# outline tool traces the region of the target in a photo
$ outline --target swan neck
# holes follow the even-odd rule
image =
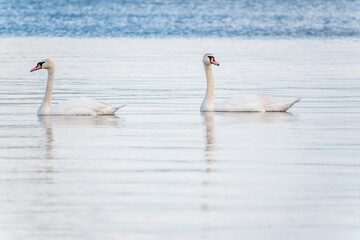
[[[214,80],[211,65],[205,64],[204,65],[207,81],[207,88],[206,92],[201,108],[202,111],[212,111],[214,107]]]
[[[38,111],[38,114],[41,115],[45,115],[49,113],[50,113],[51,109],[52,100],[53,90],[54,72],[54,68],[49,68],[48,71],[48,76],[46,89],[44,98],[42,103]]]

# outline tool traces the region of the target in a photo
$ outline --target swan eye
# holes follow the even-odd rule
[[[213,56],[208,56],[209,58],[210,63],[218,66],[220,65],[218,64]]]
[[[42,62],[38,62],[36,66],[37,67],[35,67],[29,71],[31,72],[41,69],[42,69],[42,65],[46,62],[43,61]]]

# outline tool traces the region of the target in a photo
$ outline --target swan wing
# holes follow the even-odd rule
[[[301,100],[302,99],[298,98],[290,102],[286,103],[281,102],[272,104],[265,106],[265,111],[268,112],[285,112],[293,106],[293,105]]]
[[[235,97],[228,100],[220,104],[215,106],[215,111],[226,111],[249,112],[279,112],[288,110],[290,107],[301,99],[297,99],[289,103],[284,103],[280,100],[269,96],[257,95],[249,95],[242,97]]]
[[[115,113],[121,106],[117,107],[114,107],[109,104],[91,99],[85,98],[78,98],[76,99],[70,99],[62,102],[52,107],[52,109],[51,113],[54,115],[111,115]]]
[[[222,103],[214,105],[214,111],[221,112],[265,112],[265,111],[264,107],[260,104],[256,102],[242,102],[241,100],[240,105],[238,101],[227,101]]]
[[[271,104],[275,104],[281,102],[281,101],[275,98],[267,96],[257,95],[246,95],[248,96],[239,97],[235,97],[225,101],[222,103],[216,106],[217,110],[222,109],[222,111],[230,111],[249,112],[265,112],[265,106]]]

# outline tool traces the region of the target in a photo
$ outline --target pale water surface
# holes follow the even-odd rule
[[[358,40],[246,40],[224,39],[132,39],[0,38],[0,240],[32,239],[214,239],[360,239],[360,74],[359,70],[360,52]],[[205,76],[201,60],[204,52],[213,52],[221,67],[214,67],[217,101],[233,96],[258,93],[271,95],[288,100],[299,96],[303,99],[287,113],[218,113],[200,114],[199,109],[205,90]],[[114,116],[90,117],[69,117],[63,116],[38,118],[35,113],[42,100],[46,82],[46,71],[28,72],[42,58],[52,58],[56,64],[54,102],[81,96],[94,98],[114,104],[128,104]]]

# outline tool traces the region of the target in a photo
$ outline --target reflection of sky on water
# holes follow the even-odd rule
[[[132,1],[113,1],[109,0],[91,1],[65,1],[50,0],[46,1],[0,1],[0,36],[40,36],[47,37],[52,36],[65,37],[122,37],[126,36],[149,37],[172,37],[176,36],[189,37],[273,37],[352,37],[360,37],[359,17],[360,5],[358,1],[343,0],[339,1],[284,1],[272,0],[268,1],[256,0],[239,1],[235,0],[217,1],[159,1],[155,0],[147,1],[136,0]]]
[[[111,38],[107,39],[35,38],[2,38],[0,42],[4,52],[0,74],[0,203],[0,233],[19,239],[88,239],[240,239],[287,239],[291,236],[298,240],[313,236],[317,239],[350,239],[349,235],[359,234],[359,134],[359,81],[357,41],[349,39],[333,40],[313,39],[299,40],[179,39],[151,39]],[[303,98],[289,113],[213,113],[203,116],[199,111],[206,84],[201,58],[211,48],[221,65],[214,71],[216,87],[215,103],[233,96],[260,93],[284,99]],[[53,58],[57,65],[54,87],[54,103],[74,97],[87,97],[115,104],[128,104],[113,117],[86,117],[54,116],[39,120],[36,112],[43,98],[46,82],[46,71],[29,74],[29,69],[43,57]]]

